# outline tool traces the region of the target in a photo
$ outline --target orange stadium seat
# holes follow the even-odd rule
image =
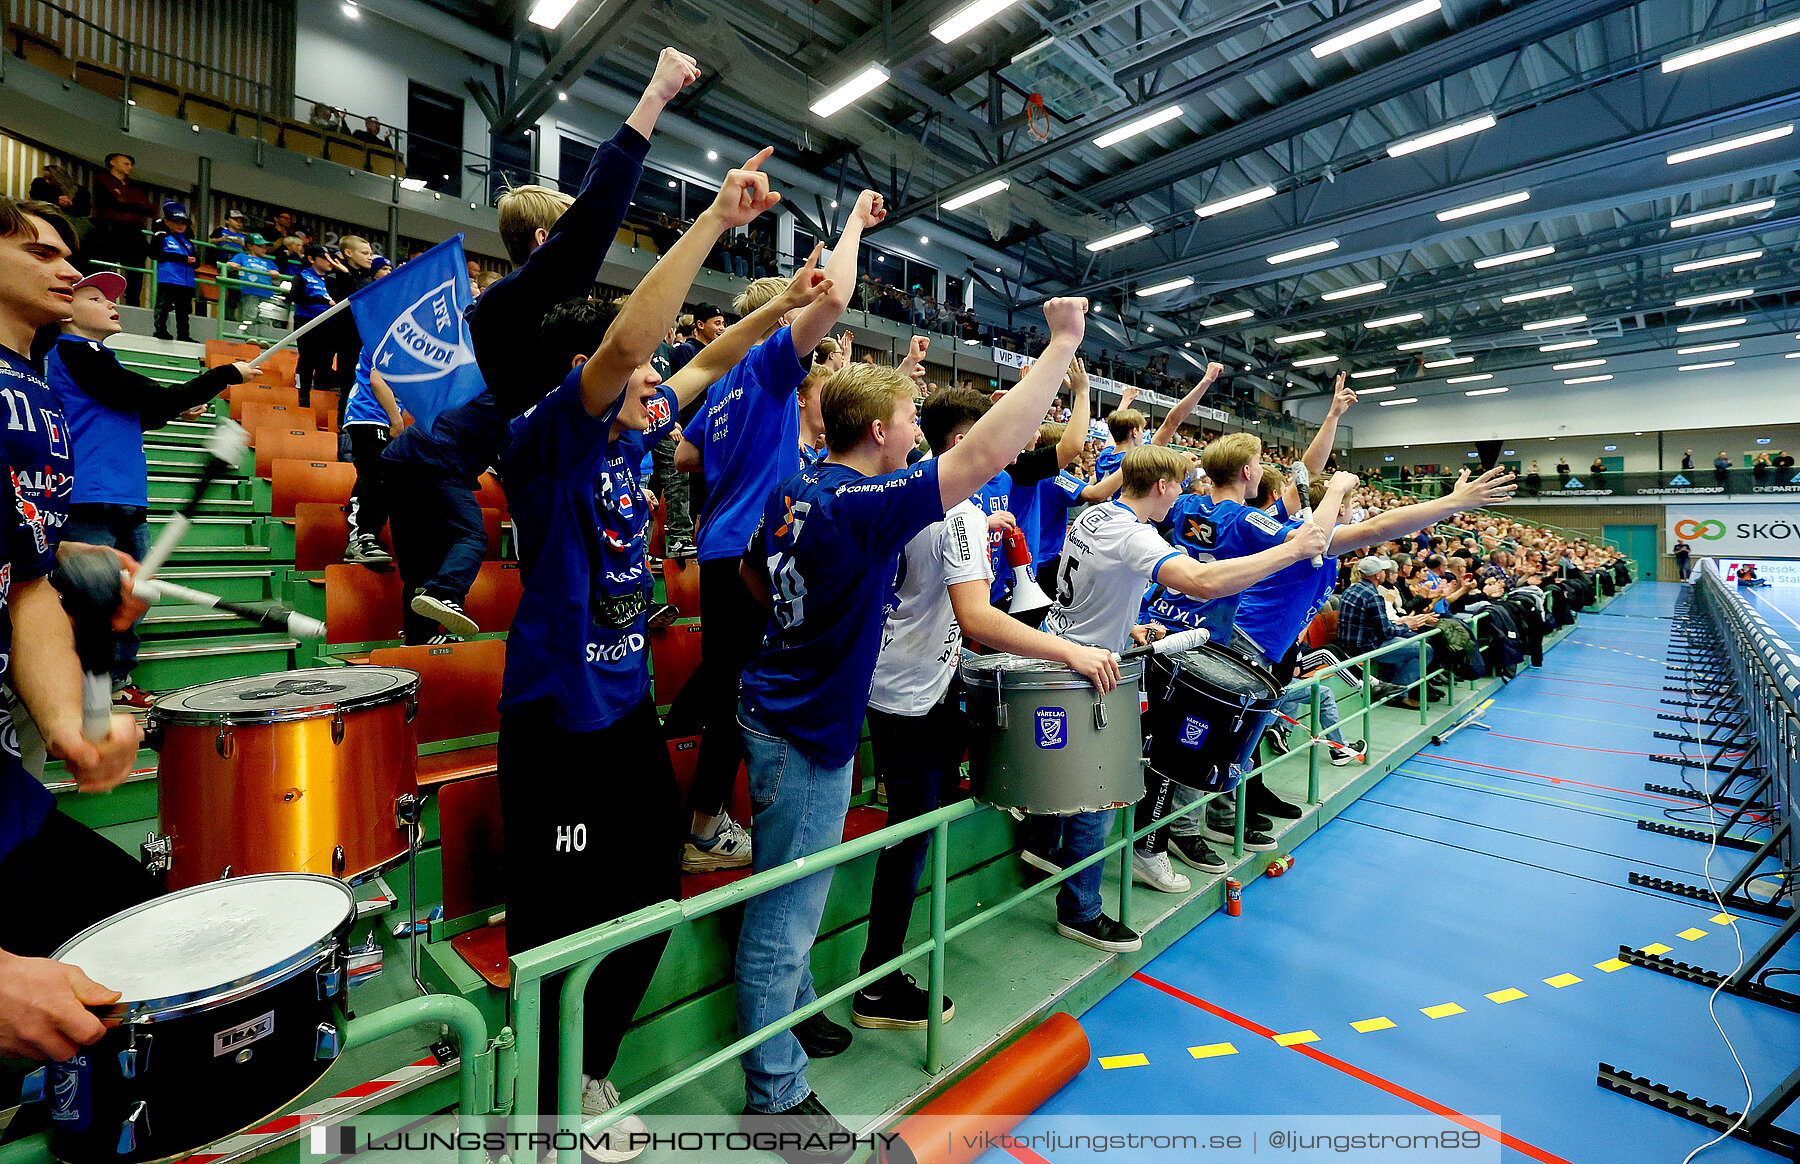
[[[210,339],[205,341],[205,363],[208,369],[230,363],[242,361],[247,362],[255,358],[261,351],[255,343]]]
[[[667,601],[678,609],[683,617],[697,617],[701,614],[700,599],[700,572],[697,560],[664,559],[663,572]]]
[[[277,459],[271,463],[270,477],[272,498],[271,517],[293,517],[297,503],[311,501],[342,505],[348,502],[356,477],[354,464],[333,461],[329,462]]]
[[[291,349],[283,349],[270,355],[264,363],[259,366],[259,382],[273,386],[290,387],[294,386],[297,372],[297,353]]]
[[[347,514],[343,505],[320,502],[301,502],[296,504],[293,520],[295,531],[295,570],[300,571],[321,571],[330,565],[343,563],[348,541]]]
[[[1319,611],[1309,624],[1305,632],[1305,638],[1309,648],[1317,648],[1325,646],[1335,641],[1338,626],[1339,612],[1333,608]]]
[[[691,622],[650,629],[649,635],[652,658],[652,680],[654,700],[660,707],[672,704],[699,665],[702,629],[700,622]]]
[[[339,401],[339,394],[332,391],[316,390],[310,393],[309,401],[317,419],[318,428],[337,431],[337,421]]]
[[[518,563],[486,561],[482,566],[464,601],[465,611],[484,633],[505,631],[510,627],[523,591],[522,574]]]
[[[397,571],[375,571],[360,565],[335,564],[325,566],[326,642],[330,644],[383,642],[400,639],[402,633],[401,583]]]
[[[338,438],[335,433],[319,431],[315,429],[281,428],[267,426],[249,430],[252,434],[251,442],[255,451],[255,476],[268,478],[271,463],[277,459],[329,462],[335,460],[338,450]]]
[[[444,913],[452,921],[485,911],[493,911],[504,903],[504,842],[497,775],[488,775],[446,783],[438,789]],[[486,982],[498,989],[507,989],[511,982],[504,922],[472,929],[451,939],[451,946]]]
[[[297,404],[272,404],[259,401],[251,401],[243,404],[241,418],[233,417],[251,434],[252,444],[257,431],[264,428],[284,431],[316,429],[316,419],[310,409],[303,409]]]
[[[293,409],[299,405],[298,389],[291,387],[269,387],[252,383],[232,385],[225,394],[230,406],[230,416],[232,420],[242,422],[243,407],[252,402],[286,405]]]
[[[477,491],[477,501],[480,507],[498,509],[504,521],[507,511],[505,493],[498,480],[491,473],[484,473],[480,479],[480,486]]]
[[[420,745],[496,733],[499,725],[498,703],[505,662],[505,639],[491,639],[452,643],[384,648],[370,652],[370,664],[409,668],[420,674],[416,731]],[[420,755],[419,774],[421,785],[437,786],[493,773],[496,761],[496,745],[489,743]]]

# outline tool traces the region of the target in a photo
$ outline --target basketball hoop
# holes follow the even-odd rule
[[[1050,135],[1050,123],[1042,95],[1038,93],[1031,93],[1027,99],[1027,128],[1031,136],[1039,140],[1047,140]]]

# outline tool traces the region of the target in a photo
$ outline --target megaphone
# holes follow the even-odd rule
[[[1044,593],[1035,581],[1029,569],[1032,559],[1029,546],[1023,532],[1016,527],[1008,527],[1003,534],[1006,558],[1014,574],[1013,592],[1008,609],[1008,614],[1021,615],[1034,613],[1052,605],[1052,599]]]

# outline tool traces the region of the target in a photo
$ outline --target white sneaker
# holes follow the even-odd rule
[[[712,841],[706,844],[693,834],[689,834],[682,851],[682,871],[691,873],[704,872],[749,866],[753,859],[752,839],[745,828],[726,815]]]
[[[467,636],[479,633],[479,628],[458,603],[426,594],[418,594],[410,601],[410,608],[414,614],[435,620],[446,630],[456,635]]]
[[[583,1153],[589,1159],[606,1164],[615,1164],[633,1159],[642,1153],[644,1145],[631,1146],[631,1137],[647,1135],[647,1127],[636,1114],[624,1116],[600,1135],[598,1144],[583,1143]],[[588,1119],[604,1113],[620,1103],[620,1095],[610,1080],[597,1080],[584,1076],[585,1083],[582,1099],[582,1113]]]
[[[1132,876],[1134,881],[1143,883],[1161,892],[1170,893],[1186,893],[1192,886],[1188,877],[1173,870],[1167,851],[1147,855],[1134,848],[1132,862]]]

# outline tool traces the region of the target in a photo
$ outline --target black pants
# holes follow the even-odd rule
[[[384,464],[384,479],[387,487],[392,548],[401,577],[405,609],[403,627],[405,644],[420,645],[438,633],[438,623],[410,611],[410,600],[421,592],[462,605],[478,573],[487,548],[487,537],[476,495],[466,483],[388,462]]]
[[[155,331],[159,336],[168,334],[167,321],[172,310],[176,323],[175,338],[186,341],[191,339],[189,323],[195,288],[158,282],[156,288]]]
[[[54,809],[36,835],[20,844],[0,862],[0,885],[9,886],[8,903],[0,913],[0,949],[23,957],[48,957],[71,937],[95,923],[159,895],[161,891],[140,862],[92,830]]]
[[[769,613],[750,594],[738,573],[737,557],[708,560],[700,563],[702,618],[701,664],[692,681],[703,682],[702,740],[687,805],[691,811],[713,816],[722,813],[744,752],[736,717],[737,695],[740,677],[761,644]]]
[[[87,265],[104,262],[120,264],[127,285],[124,304],[139,307],[147,249],[143,226],[141,222],[94,221],[84,239],[81,256]]]
[[[497,760],[504,829],[508,946],[516,954],[665,900],[680,899],[677,848],[682,831],[675,779],[652,701],[647,699],[609,727],[595,731],[569,731],[558,727],[549,712],[501,716]],[[585,1020],[582,1030],[584,1071],[601,1079],[611,1070],[624,1033],[645,995],[667,940],[661,934],[612,953],[596,969],[585,992]],[[561,976],[548,980],[544,992],[541,1096],[554,1097]]]
[[[335,348],[331,325],[327,323],[299,338],[295,343],[298,355],[295,381],[301,406],[310,406],[310,394],[314,389],[331,390],[334,386],[332,364]],[[295,325],[296,330],[310,321],[296,318]]]
[[[342,427],[349,396],[349,390],[354,381],[356,368],[362,352],[362,341],[353,319],[348,312],[339,315],[334,326],[329,327],[335,362],[335,370],[331,378],[333,387],[340,392],[338,411],[339,422]]]
[[[390,441],[387,426],[358,422],[346,427],[357,472],[356,484],[351,495],[348,513],[351,536],[378,539],[382,529],[389,519],[389,501],[382,454]]]
[[[967,718],[959,708],[957,691],[953,688],[946,698],[921,717],[895,715],[870,708],[867,713],[876,769],[882,773],[888,799],[887,825],[891,826],[921,817],[940,806],[959,784],[960,764],[967,740]],[[931,835],[927,832],[885,848],[878,857],[871,895],[868,935],[860,970],[867,972],[901,954]]]

